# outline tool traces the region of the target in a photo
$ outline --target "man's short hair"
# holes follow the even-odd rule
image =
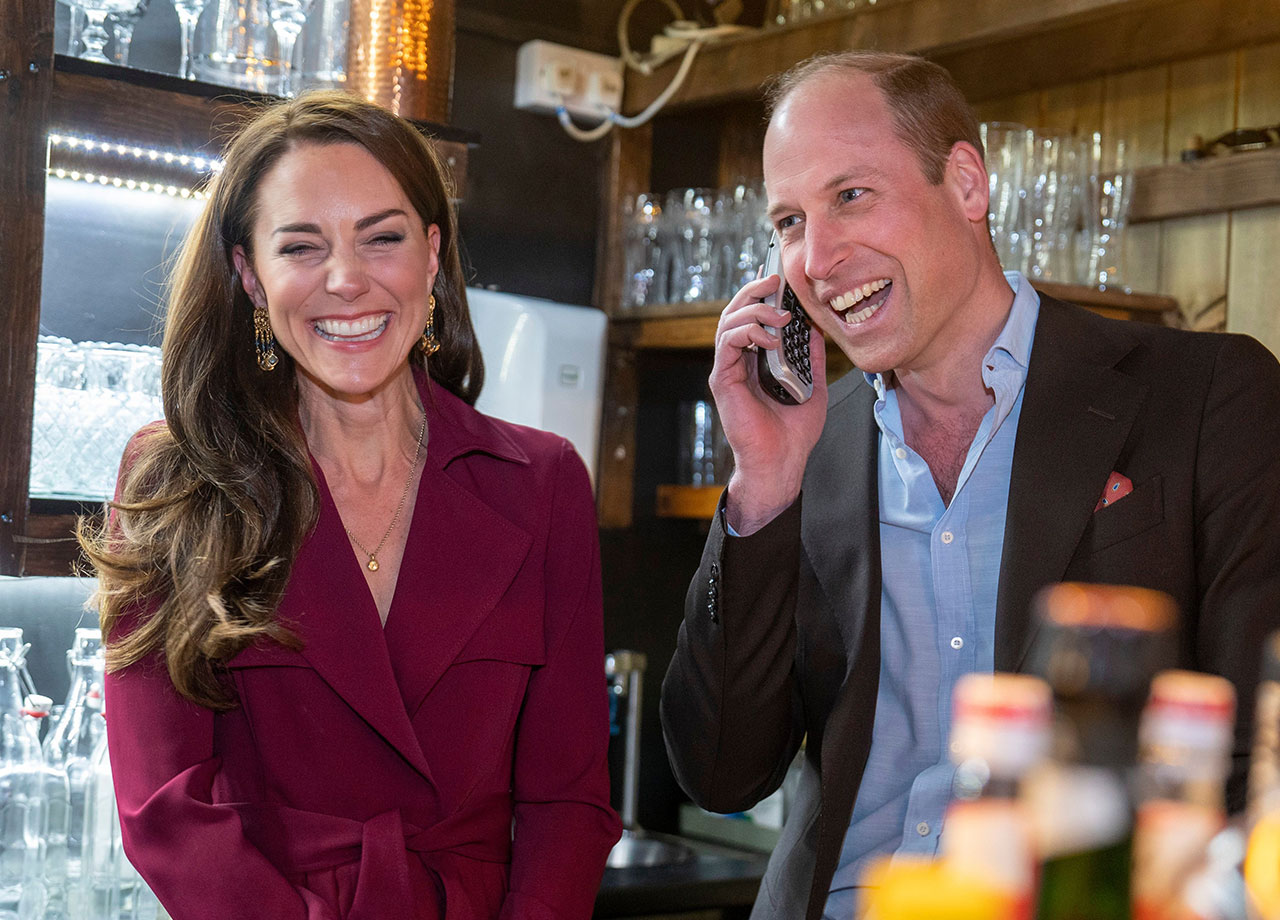
[[[949,73],[941,66],[915,55],[889,52],[854,50],[818,54],[796,65],[776,78],[766,92],[767,115],[771,118],[793,92],[815,78],[829,74],[866,74],[882,92],[893,113],[895,131],[899,139],[915,152],[925,178],[935,185],[940,183],[953,145],[960,140],[970,143],[985,157],[978,123],[969,104]]]

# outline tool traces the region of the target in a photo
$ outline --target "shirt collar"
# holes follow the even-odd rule
[[[1040,303],[1039,295],[1025,277],[1018,271],[1008,271],[1003,274],[1015,296],[1009,315],[997,338],[983,359],[983,380],[990,386],[992,382],[988,377],[988,368],[1009,370],[1015,366],[1019,373],[1020,380],[1024,380],[1028,368]],[[864,379],[874,388],[880,400],[885,399],[886,387],[884,374],[863,372]]]

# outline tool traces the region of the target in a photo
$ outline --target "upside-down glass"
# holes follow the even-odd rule
[[[1031,161],[1034,136],[1032,131],[1024,125],[1011,122],[983,122],[980,127],[989,179],[990,200],[988,217],[993,241],[1002,265],[1007,270],[1026,271],[1031,251],[1026,214],[1024,177]]]
[[[1035,137],[1032,166],[1027,175],[1027,199],[1031,254],[1027,271],[1029,278],[1069,283],[1075,280],[1076,264],[1074,253],[1076,232],[1081,216],[1082,183],[1080,178],[1081,144],[1074,137]]]
[[[279,87],[279,68],[278,53],[266,0],[210,0],[211,8],[196,36],[194,66],[198,78],[216,84],[265,93],[276,92]]]
[[[186,79],[196,79],[192,59],[193,42],[196,28],[207,0],[173,0],[173,7],[178,16],[180,25],[180,60],[179,75]]]
[[[663,209],[658,196],[642,192],[624,204],[624,288],[622,296],[622,307],[629,310],[666,301],[667,295],[660,272],[662,250],[659,238],[659,230]]]
[[[107,28],[107,18],[109,14],[130,12],[137,6],[137,0],[70,0],[73,11],[77,8],[83,12],[86,24],[79,37],[84,46],[79,56],[85,59],[105,63],[110,63],[103,50],[110,38]],[[76,19],[73,15],[73,27]]]
[[[108,18],[113,27],[114,41],[113,57],[115,62],[122,66],[128,66],[133,34],[136,25],[148,8],[149,0],[139,0],[131,11],[124,13],[113,13]]]
[[[297,40],[307,19],[312,0],[269,0],[268,7],[269,16],[276,35],[279,49],[279,66],[280,72],[279,95],[292,98],[296,93],[293,74],[294,70],[293,58]]]
[[[1132,189],[1132,148],[1124,139],[1108,139],[1096,132],[1086,139],[1087,189],[1083,228],[1085,259],[1080,260],[1084,269],[1084,283],[1101,288],[1124,288],[1123,271],[1123,236]]]

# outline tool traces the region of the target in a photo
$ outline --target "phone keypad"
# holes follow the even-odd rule
[[[789,287],[784,290],[783,308],[791,313],[791,319],[782,330],[782,353],[785,361],[807,385],[812,385],[813,377],[809,348],[810,322],[802,306]]]

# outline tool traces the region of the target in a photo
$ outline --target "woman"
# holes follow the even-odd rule
[[[323,92],[267,109],[238,134],[175,268],[162,347],[166,422],[142,430],[128,446],[110,529],[83,540],[100,578],[99,604],[108,650],[109,743],[126,853],[175,918],[587,918],[619,822],[609,807],[599,562],[591,492],[585,469],[564,439],[483,417],[472,408],[484,375],[464,295],[454,216],[440,164],[412,125],[347,95]]]

